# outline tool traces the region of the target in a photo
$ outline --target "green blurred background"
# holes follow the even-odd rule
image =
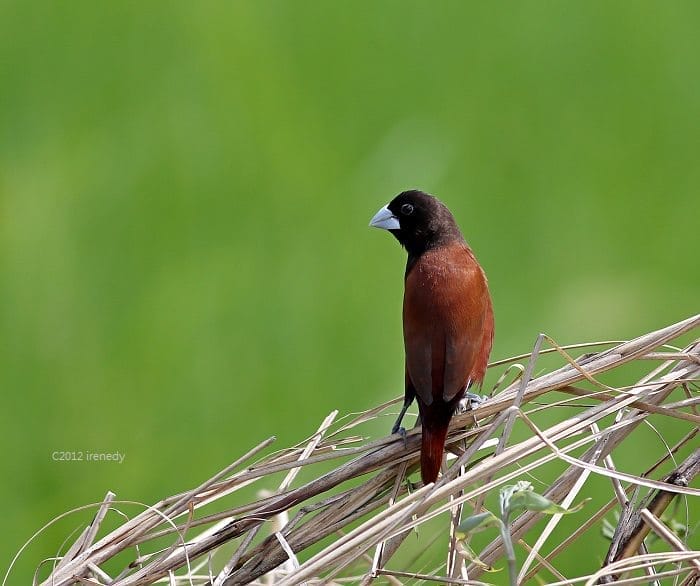
[[[362,0],[351,2],[98,3],[90,2],[0,2],[0,358],[2,458],[0,564],[3,569],[31,533],[65,509],[99,500],[109,488],[121,498],[149,502],[194,485],[269,435],[277,435],[279,448],[303,440],[333,408],[345,413],[368,408],[402,393],[401,297],[404,254],[391,236],[366,226],[374,212],[402,189],[417,187],[438,195],[451,207],[489,276],[498,324],[493,359],[527,351],[541,330],[563,343],[631,337],[698,312],[700,187],[700,7],[697,3],[625,2],[436,3]],[[27,583],[37,561],[54,553],[76,521],[40,538],[20,561],[14,583]],[[52,462],[53,450],[122,451],[124,464]],[[388,432],[390,421],[372,426],[375,435]]]

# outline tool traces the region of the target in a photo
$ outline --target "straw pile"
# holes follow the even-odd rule
[[[476,409],[454,416],[448,441],[449,456],[438,483],[424,487],[406,480],[416,470],[421,428],[410,431],[406,440],[387,436],[368,441],[357,434],[357,428],[374,418],[395,411],[399,399],[338,422],[333,412],[312,436],[297,446],[265,455],[274,437],[261,442],[219,473],[186,492],[162,499],[111,531],[99,531],[105,515],[123,505],[111,492],[99,503],[93,520],[57,558],[38,563],[36,582],[44,585],[93,584],[132,586],[157,583],[198,585],[269,584],[401,584],[434,581],[451,584],[476,584],[491,580],[482,567],[465,559],[454,535],[460,518],[482,508],[487,494],[521,478],[532,478],[551,461],[561,463],[557,477],[536,491],[565,507],[586,497],[591,480],[604,475],[609,492],[604,506],[585,509],[569,536],[553,545],[551,535],[563,517],[555,515],[542,528],[541,513],[526,511],[512,522],[511,533],[520,555],[518,583],[523,583],[538,575],[538,580],[555,584],[627,582],[674,576],[679,584],[691,584],[700,574],[700,552],[692,550],[659,518],[670,503],[700,495],[690,484],[700,470],[698,394],[700,375],[700,340],[678,348],[672,343],[700,326],[700,314],[624,343],[597,343],[598,351],[572,359],[587,343],[563,348],[541,335],[531,353],[490,365],[503,373],[492,397]],[[618,451],[651,416],[668,418],[683,439],[667,447],[664,457],[649,462],[640,454],[637,470],[616,469]],[[416,546],[404,542],[408,535],[439,514],[444,520],[439,538],[446,544],[446,560],[430,569],[411,567],[388,570],[395,552]],[[593,564],[588,575],[572,576],[557,567],[557,557],[590,531],[600,532],[602,518],[616,509],[621,512],[609,551],[587,552]],[[503,542],[498,538],[476,552],[486,565],[503,565]],[[627,378],[630,370],[645,373],[621,386],[601,383],[601,374],[614,371]],[[555,370],[533,377],[537,362],[550,352],[559,361]],[[647,553],[641,540],[651,531],[667,546],[659,552]],[[246,501],[240,498],[251,484],[268,491]],[[302,485],[294,480],[303,467],[306,475],[320,468],[324,469]],[[103,567],[114,568],[116,556],[120,570],[108,576]],[[538,416],[549,413],[548,423],[540,428]],[[682,463],[673,459],[675,454],[684,454]],[[493,579],[504,582],[504,573]]]

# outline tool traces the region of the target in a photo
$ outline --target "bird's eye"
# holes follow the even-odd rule
[[[401,206],[401,213],[406,216],[411,215],[414,211],[414,207],[412,204],[406,203]]]

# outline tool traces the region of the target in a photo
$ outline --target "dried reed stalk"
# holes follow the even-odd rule
[[[380,575],[398,585],[401,578],[457,584],[476,584],[484,569],[466,564],[455,550],[455,539],[450,539],[449,516],[466,504],[482,506],[486,494],[556,460],[567,467],[543,492],[552,501],[567,504],[584,494],[591,477],[609,477],[612,500],[597,512],[587,511],[591,521],[583,524],[564,542],[547,553],[543,550],[560,519],[554,516],[538,536],[528,533],[540,515],[526,511],[512,525],[513,540],[520,540],[528,555],[520,571],[520,580],[527,580],[543,568],[561,584],[592,583],[623,575],[645,577],[676,575],[692,581],[700,554],[669,534],[665,525],[649,520],[646,508],[637,515],[670,544],[668,552],[614,558],[603,568],[585,576],[567,577],[555,565],[557,555],[595,525],[605,512],[626,502],[633,487],[645,487],[666,495],[698,496],[700,491],[689,486],[652,478],[658,462],[647,471],[616,471],[613,458],[632,433],[653,414],[673,421],[688,433],[673,449],[680,450],[695,438],[700,421],[697,411],[697,382],[700,377],[700,344],[697,340],[683,349],[668,346],[674,340],[700,326],[700,315],[575,360],[545,335],[540,337],[533,353],[491,365],[496,368],[526,357],[530,363],[511,384],[476,409],[454,417],[447,446],[456,454],[437,484],[409,490],[403,475],[416,471],[421,429],[409,431],[405,442],[390,435],[366,442],[355,434],[359,425],[388,412],[400,398],[336,423],[332,413],[313,436],[296,446],[264,456],[253,462],[275,439],[265,440],[211,478],[191,490],[159,501],[96,541],[101,522],[108,510],[124,504],[109,493],[93,520],[64,554],[57,556],[50,574],[41,585],[100,584],[131,586],[161,583],[193,585],[359,583],[370,584]],[[440,514],[447,514],[443,538],[450,544],[449,563],[428,574],[405,567],[395,572],[385,567],[411,530]],[[600,383],[599,376],[634,361],[648,367],[646,376],[622,389]],[[230,495],[254,483],[270,491],[274,473],[288,472],[274,493],[232,506]],[[568,417],[541,430],[534,422],[538,412],[566,404]],[[333,464],[333,469],[293,489],[296,471],[320,463]],[[538,358],[554,350],[564,363],[553,371],[531,379]],[[503,557],[503,544],[496,539],[478,554],[489,565]],[[117,556],[129,558],[116,575],[108,576],[103,567]],[[515,421],[531,431],[525,439],[513,442],[510,432]],[[671,400],[673,391],[684,388],[686,398]],[[311,556],[305,550],[320,543],[327,544]],[[156,545],[170,538],[168,548]],[[548,341],[552,348],[539,348]],[[374,558],[366,554],[374,547]]]

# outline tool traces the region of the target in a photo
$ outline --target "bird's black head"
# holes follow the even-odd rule
[[[463,241],[462,235],[451,213],[443,203],[433,196],[417,190],[410,190],[397,195],[389,204],[380,209],[370,222],[370,226],[385,229],[392,233],[411,256],[418,256],[427,250],[456,241]]]

